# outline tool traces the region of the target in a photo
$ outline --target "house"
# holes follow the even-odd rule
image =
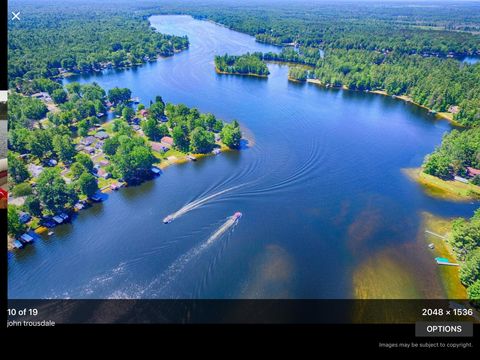
[[[95,149],[101,150],[103,148],[104,142],[102,141],[98,141],[95,145]]]
[[[109,161],[105,159],[101,160],[100,160],[98,164],[103,167],[107,166],[109,165]]]
[[[76,151],[78,152],[84,150],[85,146],[81,144],[77,144],[75,147]]]
[[[58,162],[56,161],[58,160],[53,159],[49,159],[47,163],[48,165],[48,166],[52,167],[56,166]]]
[[[148,114],[148,110],[144,109],[143,108],[140,112],[140,115],[145,118]]]
[[[457,114],[459,110],[459,107],[457,106],[451,106],[448,108],[448,112],[452,113],[453,114]]]
[[[96,175],[99,177],[106,179],[108,179],[110,177],[110,173],[108,173],[105,169],[99,168],[97,171]]]
[[[19,221],[24,224],[31,220],[31,218],[30,214],[29,214],[25,212],[20,212],[19,215]]]
[[[28,166],[27,166],[30,173],[33,177],[38,177],[41,173],[43,171],[43,167],[39,165],[32,164],[28,164]]]
[[[138,125],[132,125],[133,130],[136,131],[138,131],[142,128]]]
[[[83,152],[88,153],[86,154],[91,154],[95,152],[95,149],[94,148],[90,146],[86,146],[85,148],[84,146]]]
[[[96,133],[95,136],[97,139],[104,140],[110,137],[109,136],[105,131],[100,131]]]
[[[160,152],[164,151],[163,150],[163,145],[161,143],[157,142],[152,142],[151,140],[150,145],[153,151]]]
[[[467,167],[467,174],[469,177],[473,177],[478,176],[480,175],[480,169],[476,169],[472,167]]]
[[[30,97],[37,99],[45,101],[51,102],[52,100],[50,96],[47,92],[37,92],[39,93],[32,94],[32,96]]]
[[[167,144],[169,148],[173,146],[174,142],[173,138],[168,136],[165,136],[161,138],[161,144],[162,142],[164,146],[167,146]]]
[[[89,137],[86,137],[80,140],[80,143],[85,146],[89,146],[95,142],[96,141],[95,137],[91,136],[87,136]]]

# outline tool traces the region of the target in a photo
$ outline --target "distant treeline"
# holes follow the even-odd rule
[[[17,85],[24,79],[32,79],[40,77],[51,77],[59,75],[60,71],[69,72],[84,72],[101,69],[109,66],[118,67],[137,65],[154,59],[158,56],[172,56],[174,52],[188,48],[189,44],[187,37],[160,34],[151,27],[146,17],[123,10],[111,10],[107,13],[94,8],[86,8],[73,12],[61,7],[60,9],[46,6],[33,11],[20,22],[10,22],[8,43],[9,47],[8,71],[10,87]]]

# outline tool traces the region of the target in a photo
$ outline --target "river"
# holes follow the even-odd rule
[[[445,216],[471,216],[476,206],[443,201],[429,197],[401,172],[402,168],[419,166],[424,158],[441,140],[442,134],[452,129],[447,122],[436,119],[421,108],[385,96],[321,88],[313,84],[298,84],[287,81],[288,67],[269,63],[269,79],[215,74],[213,60],[215,54],[240,54],[250,51],[279,51],[276,47],[255,42],[253,37],[207,22],[184,16],[153,16],[150,21],[159,32],[189,36],[191,48],[174,56],[128,70],[113,70],[70,78],[65,81],[96,82],[106,89],[116,86],[127,87],[146,104],[158,94],[169,102],[185,104],[229,121],[238,119],[249,141],[249,148],[166,168],[156,180],[110,194],[108,200],[80,213],[73,222],[56,228],[53,236],[47,236],[8,259],[9,298],[349,298],[353,296],[353,274],[364,261],[384,250],[416,243],[422,210]],[[440,285],[425,275],[435,268],[428,252],[414,265],[399,251],[397,260],[415,276],[417,282],[430,290],[425,296],[442,296]],[[161,222],[164,217],[188,204],[222,191],[166,226]],[[244,214],[237,224],[210,241],[212,235],[237,210]]]

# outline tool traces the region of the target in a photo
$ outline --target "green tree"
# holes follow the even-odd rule
[[[153,141],[157,141],[160,140],[161,136],[157,121],[153,118],[149,116],[146,120],[142,121],[141,126],[144,133],[149,139]]]
[[[200,127],[198,127],[193,130],[191,134],[190,151],[194,153],[207,153],[212,150],[215,143],[214,136],[213,134]]]
[[[184,127],[178,125],[173,128],[172,136],[174,140],[175,146],[182,151],[188,151],[189,147],[189,142],[188,135]]]
[[[241,131],[239,125],[236,121],[235,121],[230,124],[225,125],[222,130],[220,135],[222,142],[226,145],[231,148],[237,148],[240,146],[241,136]]]
[[[24,128],[19,128],[17,129],[10,129],[8,133],[9,139],[9,148],[13,150],[22,154],[25,153],[28,149],[28,145],[29,141],[30,131]]]
[[[445,179],[451,178],[451,174],[452,168],[448,157],[442,156],[442,154],[438,152],[434,152],[426,157],[424,164],[424,172],[431,175],[436,176],[440,178]]]
[[[90,127],[90,123],[85,119],[84,119],[77,123],[79,137],[80,136],[84,137],[88,136],[88,134]]]
[[[85,172],[83,173],[82,173],[78,179],[77,184],[80,193],[88,197],[90,197],[94,195],[98,190],[98,184],[96,179],[92,174]]]
[[[131,97],[131,93],[130,89],[126,88],[124,88],[114,87],[108,91],[108,97],[110,101],[114,104],[119,104],[127,102]]]
[[[8,171],[9,178],[12,182],[17,184],[26,181],[30,176],[26,166],[22,159],[15,153],[10,151],[7,155]]]
[[[477,280],[477,281],[467,288],[467,290],[468,298],[472,300],[480,300],[480,280]]]
[[[49,156],[53,150],[52,139],[51,135],[49,131],[42,130],[34,130],[31,134],[29,138],[28,148],[33,155],[40,159]]]
[[[25,209],[29,214],[33,216],[40,217],[42,216],[42,212],[40,200],[35,196],[30,195],[26,198],[24,203]]]
[[[128,181],[131,180],[142,179],[149,175],[152,164],[155,160],[151,148],[144,143],[143,139],[139,138],[130,138],[125,136],[120,139],[120,145],[112,158],[115,172],[121,177]]]
[[[480,280],[480,248],[476,248],[476,249],[468,254],[465,261],[462,265],[460,269],[460,279],[462,283],[468,287],[468,286],[472,285],[475,281]]]
[[[78,162],[76,162],[72,164],[70,168],[71,174],[74,180],[77,180],[83,173],[87,172],[86,168],[80,163]]]
[[[17,185],[13,187],[12,192],[14,196],[14,197],[18,197],[25,196],[32,194],[32,186],[28,183],[24,182],[24,183],[17,184]]]
[[[67,93],[62,89],[57,89],[52,92],[51,96],[53,100],[56,104],[62,104],[66,102],[67,100]]]
[[[52,142],[54,150],[60,160],[64,162],[69,162],[72,160],[76,153],[75,147],[71,140],[71,138],[67,135],[55,135]]]
[[[160,120],[164,113],[165,106],[163,102],[157,101],[150,106],[149,111],[149,115],[153,117],[156,121]]]
[[[11,236],[16,237],[23,233],[26,229],[25,225],[20,222],[19,217],[19,213],[17,207],[13,205],[9,205],[8,208],[8,232]]]
[[[130,122],[134,116],[135,115],[135,111],[130,107],[126,106],[122,111],[122,117],[128,122]]]
[[[80,163],[88,172],[91,172],[92,171],[94,166],[93,162],[89,156],[83,153],[78,153],[75,157],[76,162]]]
[[[78,197],[72,186],[66,184],[60,173],[58,168],[46,168],[40,175],[38,179],[36,189],[37,189],[38,197],[45,209],[52,213],[56,213],[72,206],[78,201]]]
[[[111,156],[115,154],[120,144],[119,141],[118,136],[114,136],[109,138],[104,141],[103,150],[105,154]]]

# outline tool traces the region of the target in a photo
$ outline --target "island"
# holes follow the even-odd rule
[[[222,56],[215,56],[214,61],[216,70],[218,73],[225,74],[246,75],[250,76],[267,77],[269,73],[266,63],[262,59],[262,53],[248,53],[240,56],[234,56],[226,54]]]
[[[45,78],[40,81],[44,86],[42,95],[13,93],[10,97],[10,150],[8,154],[8,171],[12,197],[8,209],[9,248],[14,248],[16,239],[22,237],[29,239],[28,231],[42,231],[70,220],[74,212],[81,210],[96,201],[103,201],[102,192],[118,189],[123,186],[139,184],[160,174],[163,167],[180,162],[193,161],[207,154],[217,154],[223,150],[240,148],[242,134],[237,120],[227,123],[209,113],[205,114],[181,104],[176,105],[164,102],[160,95],[147,107],[133,102],[130,89],[114,87],[107,92],[95,83],[82,85],[75,82],[68,84],[65,89],[55,81]],[[104,121],[104,115],[107,111],[116,117],[110,121]]]

